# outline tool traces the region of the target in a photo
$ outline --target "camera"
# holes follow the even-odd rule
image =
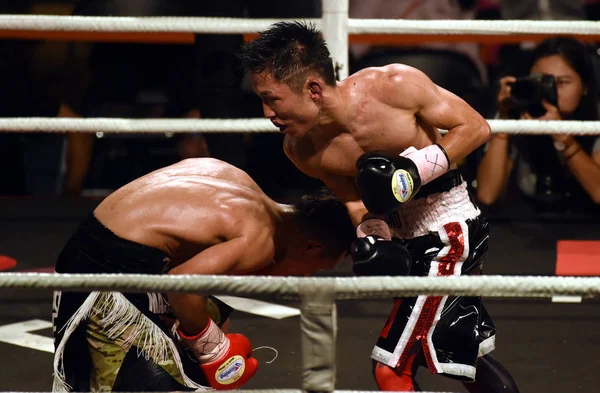
[[[521,113],[528,112],[531,116],[535,118],[543,116],[546,112],[542,104],[542,99],[555,106],[558,104],[556,81],[553,75],[542,74],[518,78],[511,86],[511,96],[509,99],[509,106],[511,109],[512,117],[519,118]]]

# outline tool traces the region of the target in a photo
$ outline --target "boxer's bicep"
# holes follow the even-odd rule
[[[441,87],[437,86],[423,73],[414,69],[401,70],[392,77],[395,94],[395,107],[401,110],[409,110],[413,112],[416,118],[429,125],[437,128],[449,131],[439,143],[445,150],[451,163],[462,159],[489,139],[491,135],[490,126],[483,117],[462,99]]]
[[[470,118],[479,116],[466,102],[454,94],[435,84],[423,72],[412,69],[394,77],[393,78],[393,86],[395,93],[393,96],[397,98],[397,106],[401,109],[407,109],[413,111],[415,115],[426,123],[437,128],[449,130],[456,127],[469,122]]]

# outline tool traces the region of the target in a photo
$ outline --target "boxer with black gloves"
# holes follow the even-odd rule
[[[357,259],[356,270],[365,274],[403,274],[407,269],[394,263],[395,258],[379,258],[384,253],[397,254],[400,261],[407,251],[410,255],[410,275],[451,276],[465,274],[479,274],[487,249],[488,227],[478,208],[472,201],[455,164],[488,140],[491,134],[489,125],[482,116],[458,97],[436,85],[422,72],[406,65],[396,64],[364,69],[338,81],[333,63],[322,33],[312,26],[299,22],[278,22],[242,48],[239,55],[243,68],[249,73],[253,88],[262,100],[264,114],[284,135],[284,151],[296,167],[308,175],[321,180],[348,208],[359,239],[355,246],[366,252],[367,259]],[[422,296],[398,300],[370,356],[376,361],[375,378],[381,390],[415,391],[414,368],[427,365],[428,371],[466,381],[470,392],[513,393],[517,391],[508,381],[511,375],[500,367],[492,367],[488,353],[493,350],[495,329],[479,298],[471,297],[447,301],[448,297]],[[393,249],[392,239],[401,239],[407,250]],[[449,131],[443,137],[437,128]]]

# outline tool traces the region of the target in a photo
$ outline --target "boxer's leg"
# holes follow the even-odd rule
[[[509,372],[494,358],[489,354],[479,358],[477,363],[476,380],[471,383],[464,383],[464,385],[470,393],[519,393],[519,390],[514,380]]]
[[[151,358],[147,359],[143,354],[138,354],[138,348],[132,347],[128,352],[124,359],[114,384],[111,390],[116,392],[139,391],[193,391],[194,389],[185,386],[181,384],[174,378],[162,367],[154,362]]]
[[[415,379],[418,366],[416,360],[418,353],[413,353],[408,359],[403,369],[394,369],[386,365],[376,361],[373,361],[373,373],[378,386],[379,390],[384,391],[397,391],[408,392],[419,391],[420,389]]]

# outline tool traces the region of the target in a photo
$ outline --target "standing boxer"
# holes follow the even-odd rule
[[[331,57],[321,33],[313,27],[299,22],[281,22],[272,26],[242,48],[239,55],[243,67],[250,75],[255,92],[262,98],[264,115],[285,134],[284,149],[291,161],[306,174],[322,180],[347,207],[357,229],[358,239],[353,245],[356,273],[369,275],[402,274],[444,276],[479,273],[487,250],[488,224],[471,200],[466,185],[454,164],[490,138],[490,127],[484,119],[461,99],[433,83],[417,69],[398,64],[363,70],[336,83]],[[431,372],[447,375],[471,383],[466,386],[473,392],[516,392],[517,388],[507,372],[487,354],[494,348],[495,329],[478,296],[457,298],[421,296],[397,300],[372,354],[376,381],[381,390],[414,391],[414,368],[425,363]],[[449,131],[445,138],[441,137],[438,127]]]

